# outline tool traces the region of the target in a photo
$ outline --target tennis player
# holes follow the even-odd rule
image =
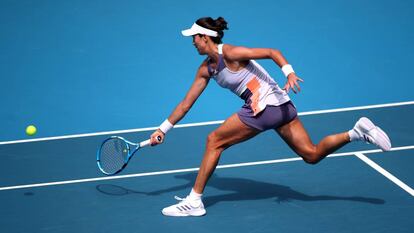
[[[215,130],[208,135],[207,143],[203,159],[194,185],[189,195],[185,198],[177,198],[179,203],[163,209],[162,214],[169,216],[200,216],[207,214],[202,201],[202,194],[208,180],[214,171],[217,165],[222,152],[231,146],[249,139],[266,130],[274,130],[306,163],[315,164],[327,156],[351,141],[364,141],[376,145],[384,151],[391,150],[391,143],[386,133],[372,123],[369,119],[364,117],[358,120],[352,130],[324,137],[317,145],[313,143],[299,118],[295,107],[288,95],[290,90],[296,93],[300,91],[299,83],[304,81],[296,75],[293,68],[279,51],[271,48],[249,48],[222,43],[223,31],[227,29],[227,22],[221,17],[214,20],[210,17],[199,18],[189,29],[181,31],[184,36],[192,36],[194,45],[200,55],[208,55],[199,67],[192,85],[184,98],[173,111],[170,115],[151,136],[152,146],[163,142],[166,133],[178,122],[184,117],[204,90],[212,78],[222,87],[228,89],[245,101],[241,109],[226,120]],[[257,64],[256,59],[271,59],[281,70],[288,80],[282,89],[261,65]],[[162,141],[155,140],[159,135]]]

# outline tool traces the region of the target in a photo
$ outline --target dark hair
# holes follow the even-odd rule
[[[227,23],[223,17],[219,17],[215,20],[210,17],[204,17],[199,19],[196,22],[198,25],[217,32],[218,33],[218,37],[211,37],[212,41],[217,44],[221,44],[222,42],[221,38],[222,39],[224,35],[223,29],[224,30],[228,30]]]

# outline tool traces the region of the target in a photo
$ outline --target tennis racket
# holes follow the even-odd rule
[[[133,143],[127,140],[122,137],[116,136],[111,136],[111,137],[103,141],[97,152],[97,165],[101,172],[107,175],[114,175],[122,171],[126,167],[128,163],[137,151],[141,148],[147,146],[151,144],[150,139],[143,141],[139,143]],[[161,142],[161,137],[158,137],[157,140]]]

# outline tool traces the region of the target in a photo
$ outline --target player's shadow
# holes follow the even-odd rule
[[[343,196],[321,195],[308,195],[292,189],[290,187],[276,184],[263,182],[241,178],[233,178],[221,177],[215,174],[213,174],[208,184],[208,188],[212,187],[222,191],[229,191],[230,193],[211,196],[207,194],[203,199],[205,206],[211,206],[219,202],[230,201],[240,201],[266,199],[274,199],[278,202],[287,202],[291,200],[310,201],[334,201],[338,200],[347,201],[362,202],[372,204],[384,204],[385,200],[370,197],[350,196],[351,197]],[[197,174],[195,173],[190,173],[188,174],[178,175],[174,176],[178,179],[183,179],[188,181],[188,183],[183,185],[177,186],[162,190],[155,191],[147,194],[155,195],[177,191],[185,189],[187,192],[192,187]]]
[[[261,199],[273,199],[277,202],[288,202],[292,200],[309,201],[347,201],[362,202],[372,204],[385,204],[384,200],[370,197],[352,196],[313,195],[308,195],[292,189],[287,186],[241,178],[233,178],[221,177],[215,174],[213,174],[208,184],[208,188],[214,188],[223,191],[229,192],[229,193],[212,196],[208,194],[204,195],[203,202],[206,207],[214,205],[219,202],[232,201],[258,200]],[[130,194],[158,195],[166,193],[188,191],[192,188],[192,187],[197,174],[195,173],[187,173],[189,174],[176,175],[175,178],[188,181],[189,183],[151,192],[145,192],[128,189],[115,185],[98,185],[96,189],[102,193],[116,196]]]

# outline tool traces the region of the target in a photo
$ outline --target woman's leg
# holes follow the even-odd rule
[[[216,130],[209,134],[204,155],[193,189],[196,192],[200,194],[203,192],[207,182],[210,177],[214,171],[218,163],[221,153],[226,149],[233,145],[244,141],[253,137],[257,135],[261,131],[259,131],[244,124],[239,118],[237,114],[233,114],[218,128]]]
[[[162,210],[162,214],[169,216],[201,216],[207,213],[201,200],[201,195],[203,192],[208,180],[214,171],[218,163],[221,154],[224,150],[233,145],[253,137],[261,132],[248,126],[241,122],[237,114],[234,114],[226,120],[221,126],[211,133],[209,134],[204,155],[195,183],[191,192],[185,199],[178,199],[182,201],[177,204],[167,207]]]
[[[346,132],[330,135],[322,139],[319,143],[315,145],[311,140],[308,134],[303,125],[297,116],[295,119],[288,123],[276,129],[277,132],[281,137],[298,155],[302,157],[304,161],[311,164],[315,164],[327,156],[345,145],[350,142],[349,134]]]

